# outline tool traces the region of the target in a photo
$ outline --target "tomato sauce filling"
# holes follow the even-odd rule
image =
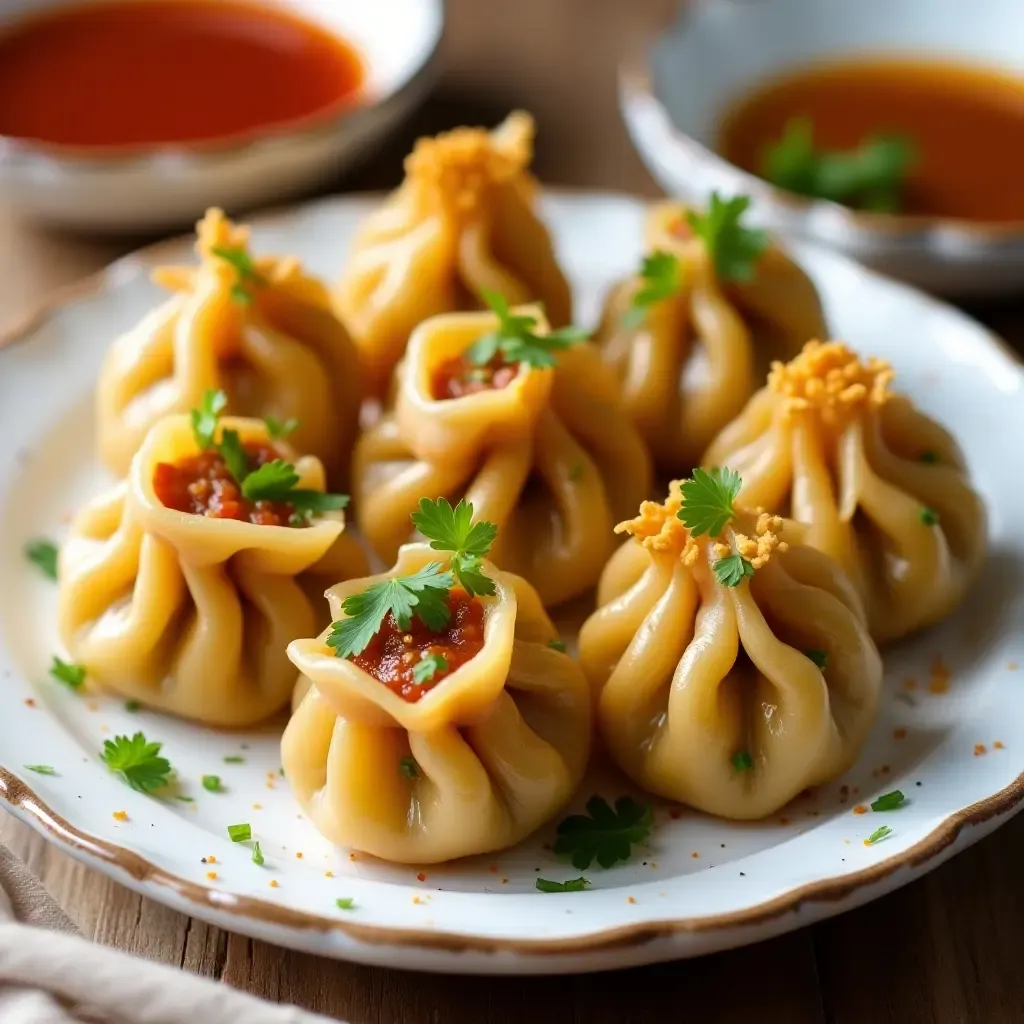
[[[156,495],[164,506],[177,511],[219,519],[232,519],[259,525],[306,525],[305,517],[295,515],[295,508],[288,503],[275,501],[250,501],[242,495],[241,488],[230,472],[220,452],[205,451],[174,464],[158,462],[154,473],[153,484]],[[282,456],[273,447],[262,445],[245,445],[251,471]]]
[[[462,355],[446,361],[436,369],[433,378],[433,397],[438,400],[458,398],[490,390],[501,390],[507,387],[519,373],[519,362],[507,363],[499,352],[486,364],[482,366],[475,365]]]
[[[407,630],[401,630],[390,612],[368,646],[360,654],[350,657],[354,663],[408,702],[415,703],[445,678],[478,654],[484,645],[483,605],[460,589],[453,589],[447,598],[451,616],[448,624],[443,630],[435,632],[414,616]],[[436,670],[430,679],[417,683],[414,674],[415,665],[431,654],[443,656],[448,668]]]

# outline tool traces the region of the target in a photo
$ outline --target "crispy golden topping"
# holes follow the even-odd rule
[[[876,407],[885,403],[891,395],[887,389],[895,374],[888,362],[872,357],[863,362],[842,342],[809,341],[798,356],[786,364],[774,362],[768,377],[768,387],[786,398],[788,412],[792,413],[813,410],[829,422],[843,419],[864,406]]]
[[[749,560],[755,570],[760,569],[769,562],[774,552],[785,553],[788,549],[788,543],[779,539],[784,524],[782,518],[762,512],[757,519],[754,538],[738,532],[733,536],[737,553]],[[716,545],[716,554],[719,547],[725,547],[725,545]]]
[[[698,556],[698,543],[691,537],[687,528],[677,517],[682,501],[679,481],[674,481],[670,484],[669,495],[664,503],[645,501],[641,503],[638,517],[619,523],[615,528],[615,534],[630,534],[645,547],[654,552],[666,552],[679,555],[686,566],[693,566]]]
[[[405,160],[406,177],[420,189],[420,194],[428,204],[445,208],[450,213],[466,216],[476,210],[483,196],[491,186],[510,180],[524,171],[532,161],[535,126],[531,116],[523,112],[515,112],[493,131],[466,127],[418,140],[412,153]]]

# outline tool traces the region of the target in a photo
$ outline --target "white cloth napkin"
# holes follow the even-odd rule
[[[85,940],[62,910],[22,862],[0,844],[0,1023],[5,1024],[337,1024],[319,1015],[310,1014],[293,1006],[276,1006],[234,990],[225,984],[206,980],[177,969],[145,961]]]

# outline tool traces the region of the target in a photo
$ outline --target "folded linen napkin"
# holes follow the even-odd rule
[[[66,915],[24,864],[0,843],[0,1023],[5,1024],[182,1024],[190,1021],[205,1024],[333,1024],[326,1017],[307,1013],[294,1006],[276,1006],[235,990],[224,984],[203,979],[180,970],[146,961],[84,940]]]

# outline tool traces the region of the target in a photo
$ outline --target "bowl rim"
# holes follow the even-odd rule
[[[135,165],[174,163],[214,163],[259,149],[275,147],[298,136],[312,137],[333,135],[343,125],[369,116],[415,85],[435,64],[447,27],[447,0],[417,0],[434,10],[435,15],[421,55],[385,89],[377,92],[367,88],[366,80],[373,66],[372,56],[350,42],[336,29],[321,25],[324,30],[342,41],[359,63],[363,78],[356,89],[317,109],[296,117],[270,122],[212,138],[161,143],[135,143],[108,145],[64,144],[0,133],[0,167],[42,161],[72,165],[75,169],[98,170],[113,167],[121,169]],[[34,14],[16,14],[7,25],[32,20]],[[86,6],[89,0],[65,0],[65,6]],[[298,9],[291,13],[300,20],[311,20]],[[1,25],[0,35],[7,26]]]
[[[772,210],[782,223],[771,225],[776,230],[795,230],[809,237],[842,235],[870,245],[981,248],[1019,243],[1024,235],[1024,219],[1005,221],[984,221],[925,214],[900,214],[859,211],[830,200],[800,196],[747,171],[679,128],[656,90],[652,64],[654,46],[677,30],[680,23],[674,18],[648,34],[638,45],[626,51],[618,66],[619,104],[628,123],[630,110],[644,109],[659,120],[663,143],[671,147],[673,162],[702,163],[730,193],[745,193]]]

